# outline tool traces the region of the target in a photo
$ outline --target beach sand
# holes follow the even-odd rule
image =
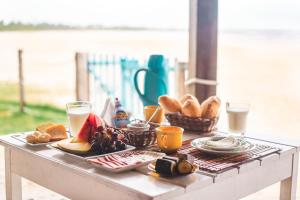
[[[299,66],[300,34],[256,33],[240,32],[236,33],[228,32],[220,32],[219,37],[218,60],[218,83],[217,92],[223,102],[222,111],[220,122],[225,125],[221,129],[227,130],[226,115],[224,104],[227,100],[238,101],[245,101],[251,104],[247,132],[264,133],[300,141],[299,125],[300,117],[300,70]],[[61,106],[75,98],[75,69],[74,56],[75,52],[93,52],[112,55],[111,54],[133,56],[139,58],[146,58],[151,54],[160,53],[172,58],[177,58],[181,61],[187,61],[188,55],[188,33],[184,31],[175,32],[167,31],[163,32],[153,31],[43,31],[29,32],[0,32],[0,81],[16,83],[18,75],[17,68],[17,50],[21,47],[24,51],[24,66],[25,86],[27,87],[26,100],[32,102],[50,103]],[[61,199],[61,197],[48,196],[33,184],[26,182],[25,186],[26,195],[25,199]],[[248,199],[274,199],[275,191],[279,186],[277,184]],[[32,95],[29,90],[33,87],[41,91]],[[0,180],[3,181],[3,168],[0,168]],[[3,152],[1,148],[1,167],[3,164]],[[0,196],[4,188],[3,182],[1,182]]]

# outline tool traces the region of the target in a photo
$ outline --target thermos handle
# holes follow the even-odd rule
[[[140,97],[141,96],[143,99],[145,96],[145,95],[141,93],[141,92],[138,85],[138,74],[142,71],[148,72],[148,69],[144,68],[140,68],[142,69],[137,70],[134,76],[134,85],[136,89],[136,90]]]
[[[138,75],[141,71],[145,71],[145,72],[150,74],[158,80],[156,81],[161,81],[163,83],[164,91],[167,92],[167,85],[165,81],[163,80],[165,79],[163,79],[158,76],[153,72],[152,71],[147,69],[148,68],[142,68],[138,70],[137,70],[134,76],[134,85],[138,94],[143,100],[147,100],[149,101],[145,95],[146,94],[142,94],[139,88],[138,83]],[[158,103],[152,102],[153,106],[154,105]]]

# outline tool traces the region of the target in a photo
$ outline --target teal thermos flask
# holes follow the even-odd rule
[[[137,92],[139,96],[142,101],[144,106],[151,105],[158,105],[158,97],[160,96],[168,93],[168,78],[165,59],[163,55],[151,55],[148,62],[148,68],[142,68],[137,71],[134,76],[134,85]],[[144,85],[144,93],[141,92],[138,82],[138,74],[143,71],[145,72]]]

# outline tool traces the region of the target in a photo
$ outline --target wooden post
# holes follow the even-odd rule
[[[175,85],[176,83],[177,98],[181,98],[186,93],[185,86],[185,72],[187,68],[187,63],[183,62],[176,62],[175,74],[176,80]]]
[[[217,29],[218,7],[218,0],[190,0],[190,9],[189,52],[189,80],[193,79],[197,79],[202,80],[204,84],[200,84],[194,82],[188,86],[189,93],[194,94],[201,102],[209,96],[216,94],[216,85],[206,85],[205,82],[210,80],[215,81],[217,76]]]
[[[18,65],[19,81],[19,95],[20,101],[19,99],[20,107],[20,112],[24,112],[25,101],[24,86],[23,68],[23,51],[24,50],[20,49],[18,51]]]
[[[89,78],[89,73],[87,63],[87,54],[83,53],[76,53],[75,55],[76,73],[76,100],[81,101],[89,101]]]

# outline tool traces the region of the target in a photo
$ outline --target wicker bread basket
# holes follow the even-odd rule
[[[169,114],[165,114],[166,118],[172,126],[177,126],[181,127],[185,130],[190,131],[197,131],[203,133],[205,132],[209,132],[213,131],[216,127],[217,122],[219,117],[216,117],[211,119],[195,118],[184,116],[179,113],[167,113]]]
[[[138,148],[149,146],[155,144],[156,140],[156,135],[155,128],[159,126],[159,125],[151,123],[149,123],[150,125],[150,129],[147,131],[132,131],[126,130],[124,133],[128,144],[134,146]]]

